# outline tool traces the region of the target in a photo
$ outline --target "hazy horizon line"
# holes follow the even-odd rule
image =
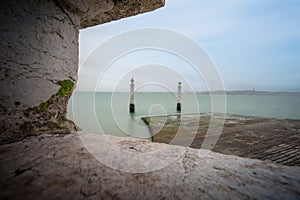
[[[240,92],[257,93],[264,93],[262,92],[269,93],[300,93],[300,91],[296,91],[278,90],[213,90],[209,91],[208,90],[204,91],[184,91],[181,93],[208,93],[225,92]],[[76,92],[108,92],[125,93],[129,93],[129,91],[112,91],[106,90],[100,91],[82,90],[73,91]],[[137,91],[134,93],[173,93],[173,92],[163,91]],[[173,91],[175,92],[174,93],[177,93],[177,91]]]

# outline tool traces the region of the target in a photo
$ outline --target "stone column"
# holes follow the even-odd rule
[[[0,59],[0,89],[1,93],[0,98],[0,133],[1,131],[0,143],[4,143],[19,140],[29,135],[36,135],[51,130],[51,133],[69,133],[75,131],[75,127],[73,123],[66,119],[67,108],[67,104],[77,78],[78,56],[78,44],[79,16],[75,13],[67,13],[54,1],[24,0],[6,0],[1,2],[0,10],[1,26],[0,36],[1,40]]]
[[[182,89],[181,82],[178,82],[178,92],[177,96],[178,94],[177,99],[177,111],[181,111],[181,107],[182,95]]]
[[[163,2],[159,0],[89,0],[82,1],[74,0],[49,0],[45,1],[35,0],[2,0],[0,8],[0,36],[1,40],[0,45],[0,144],[6,143],[22,139],[30,135],[36,135],[46,132],[57,133],[61,134],[75,131],[75,125],[66,118],[67,108],[68,101],[77,80],[78,64],[78,34],[80,29],[134,15],[141,13],[150,11],[163,6]]]
[[[130,88],[130,104],[129,109],[130,113],[134,113],[135,112],[134,97],[134,78],[131,79]]]

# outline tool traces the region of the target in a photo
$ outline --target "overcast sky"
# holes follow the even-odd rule
[[[286,91],[300,91],[300,0],[294,0],[192,0],[167,0],[165,7],[152,12],[81,30],[79,35],[80,53],[79,58],[80,62],[79,81],[76,90],[95,90],[92,79],[98,79],[97,90],[109,90],[118,86],[120,90],[126,90],[129,84],[128,80],[131,76],[135,77],[137,85],[141,90],[148,91],[138,80],[146,80],[158,83],[162,80],[166,80],[161,85],[174,85],[171,90],[175,89],[177,81],[182,81],[187,91],[190,86],[195,90],[206,90],[205,81],[195,74],[187,64],[179,58],[166,52],[161,51],[147,50],[136,52],[126,55],[112,63],[111,67],[99,82],[98,70],[82,68],[89,68],[84,62],[96,48],[109,39],[119,34],[136,29],[145,28],[161,28],[175,31],[188,37],[203,47],[214,63],[222,78],[226,90],[248,90],[253,88],[257,90]],[[181,69],[175,65],[186,66],[182,72],[183,77],[175,71]],[[124,71],[129,70],[131,65],[139,66],[128,73]],[[106,56],[105,52],[98,56],[99,60]],[[119,66],[129,66],[123,68],[122,73]],[[118,48],[112,45],[111,49]],[[196,79],[198,84],[193,85]],[[152,62],[150,58],[156,58]]]

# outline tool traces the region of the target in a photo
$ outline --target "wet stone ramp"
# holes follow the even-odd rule
[[[298,166],[300,166],[300,148],[299,144],[294,144],[294,141],[291,141],[291,143],[286,143],[280,144],[276,146],[272,147],[264,152],[258,155],[252,156],[251,158],[263,160],[268,160],[285,165]]]
[[[275,162],[279,164],[294,166],[300,166],[300,120],[276,119],[235,115],[226,115],[224,124],[221,135],[218,139],[217,143],[213,146],[212,151],[232,155]],[[204,138],[209,139],[206,135],[210,121],[212,117],[222,117],[217,115],[194,116],[192,115],[188,117],[169,116],[153,117],[148,120],[150,129],[153,135],[153,141],[156,142],[170,143],[185,146],[190,139],[189,147],[199,149],[203,148],[202,143],[203,145]],[[197,133],[193,135],[188,134],[196,125],[198,126]],[[185,131],[185,136],[178,137],[177,134],[180,126],[180,129]],[[213,134],[211,137],[215,137]]]

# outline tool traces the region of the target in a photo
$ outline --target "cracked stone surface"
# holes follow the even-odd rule
[[[111,144],[118,146],[120,155],[123,151],[142,153],[156,149],[161,146],[165,146],[165,160],[176,152],[180,152],[180,156],[174,162],[162,169],[146,173],[127,173],[107,167],[92,156],[82,143],[78,134],[54,135],[41,134],[43,135],[28,138],[24,140],[0,146],[0,157],[1,161],[0,168],[0,199],[250,199],[300,199],[300,168],[279,165],[266,162],[211,152],[207,150],[200,150],[171,145],[160,144],[132,138],[123,138],[108,136]],[[91,139],[106,140],[105,136],[94,134],[80,133]],[[100,146],[98,150],[106,151],[106,157],[116,162],[104,148]],[[157,162],[156,157],[149,156],[147,162]],[[202,151],[206,156],[200,156]],[[144,159],[138,162],[145,162]]]
[[[0,6],[0,67],[0,134],[1,132],[0,142],[14,138],[14,140],[22,139],[24,135],[35,135],[39,132],[29,133],[32,131],[24,130],[19,127],[26,126],[34,127],[30,130],[40,129],[40,127],[34,128],[42,120],[46,127],[54,121],[44,118],[41,120],[39,113],[35,116],[27,118],[27,109],[33,109],[37,107],[42,103],[50,100],[58,91],[60,87],[57,83],[60,81],[68,80],[76,83],[77,79],[78,63],[78,37],[79,29],[137,14],[150,11],[163,6],[162,0],[122,0],[118,1],[106,0],[88,0],[84,1],[72,0],[50,0],[46,1],[32,0],[3,0]],[[67,102],[69,98],[53,102],[58,106],[52,106],[59,108],[57,111],[63,113],[65,118],[67,107]],[[68,125],[61,128],[66,129],[70,128]],[[14,136],[7,132],[12,131]],[[72,126],[70,131],[75,130]],[[20,135],[19,139],[16,134]]]
[[[6,110],[10,110],[14,109],[21,110],[37,105],[47,100],[58,91],[59,87],[55,82],[62,80],[70,79],[74,81],[77,79],[78,35],[78,31],[69,18],[53,1],[39,1],[35,0],[29,1],[21,1],[15,0],[1,4],[1,9],[0,13],[1,19],[1,52],[0,56],[1,70],[0,91],[1,89],[0,103]]]

